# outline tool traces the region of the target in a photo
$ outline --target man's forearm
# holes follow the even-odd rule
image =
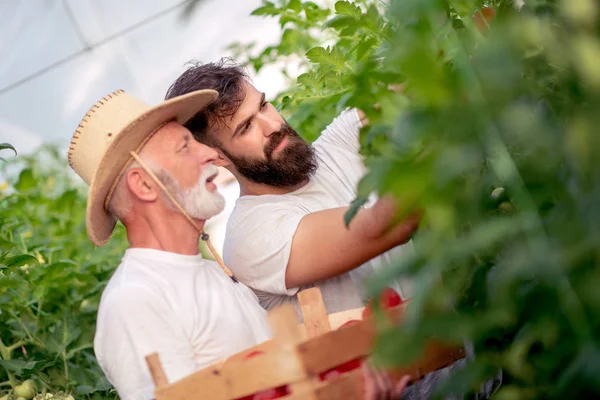
[[[391,196],[387,195],[377,200],[375,204],[371,207],[366,209],[360,210],[350,224],[349,229],[367,240],[372,240],[379,239],[389,234],[407,232],[411,234],[417,229],[420,221],[420,214],[413,214],[408,218],[399,222],[395,220],[397,214],[400,206],[397,200]]]

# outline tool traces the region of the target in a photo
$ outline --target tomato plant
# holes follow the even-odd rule
[[[87,238],[85,230],[85,190],[69,175],[65,158],[50,146],[31,156],[12,159],[2,166],[2,175],[8,177],[8,183],[0,193],[0,380],[0,395],[11,393],[30,399],[36,394],[52,393],[56,399],[67,398],[71,394],[77,398],[116,398],[97,364],[92,349],[96,313],[100,295],[110,275],[119,262],[126,245],[122,229],[117,229],[114,240],[105,247],[95,249]]]

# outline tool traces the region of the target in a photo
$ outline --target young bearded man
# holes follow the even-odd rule
[[[240,188],[240,196],[228,222],[224,246],[224,260],[240,280],[252,288],[265,308],[270,309],[284,302],[297,303],[297,291],[310,286],[320,287],[328,313],[347,310],[364,305],[363,280],[377,270],[390,266],[394,259],[413,249],[410,240],[420,221],[418,214],[404,221],[392,223],[399,206],[392,198],[384,197],[360,210],[346,229],[343,218],[351,202],[356,196],[358,183],[366,171],[359,149],[359,130],[367,122],[363,112],[355,109],[346,110],[331,123],[312,145],[303,140],[265,98],[265,94],[253,86],[244,70],[237,64],[222,60],[216,63],[192,65],[167,90],[166,99],[172,99],[195,90],[212,89],[220,93],[219,98],[192,118],[186,125],[197,140],[214,148],[219,154],[216,164],[227,168],[237,178]],[[410,399],[430,398],[439,378],[450,373],[449,368],[426,375],[424,380],[410,388],[406,394]],[[412,296],[409,282],[394,282],[389,285],[398,290],[403,298]],[[484,398],[489,390],[489,384],[482,392]]]
[[[269,309],[284,302],[297,302],[297,291],[315,285],[320,287],[327,310],[331,313],[364,306],[362,284],[365,277],[390,264],[393,258],[412,248],[409,241],[419,222],[417,216],[396,225],[391,223],[397,209],[394,201],[389,198],[380,199],[372,207],[361,209],[347,230],[342,219],[356,193],[357,184],[366,171],[359,152],[359,130],[365,121],[364,114],[354,109],[343,112],[312,145],[307,143],[293,130],[259,90],[253,86],[242,68],[223,61],[192,67],[177,79],[168,91],[166,98],[173,98],[198,89],[213,89],[219,91],[220,97],[186,124],[196,139],[216,149],[219,154],[218,164],[230,170],[240,183],[240,196],[228,222],[224,248],[224,260],[238,278],[254,290],[264,307]],[[394,286],[404,298],[410,296],[408,283]]]
[[[90,185],[86,213],[86,228],[93,243],[99,246],[108,241],[118,219],[125,227],[130,245],[102,294],[97,319],[94,349],[100,366],[122,399],[153,399],[154,386],[145,361],[145,355],[158,352],[168,380],[172,382],[271,338],[265,311],[249,288],[236,280],[225,265],[202,259],[199,250],[199,241],[205,221],[223,210],[224,201],[213,181],[217,173],[217,152],[197,142],[182,124],[218,96],[213,89],[193,92],[151,108],[121,90],[110,94],[94,105],[82,120],[72,139],[69,151],[69,164],[84,181]],[[385,376],[365,367],[365,399],[380,399],[400,395],[406,379],[393,388]]]

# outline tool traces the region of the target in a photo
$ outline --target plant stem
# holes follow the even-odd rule
[[[0,338],[0,354],[2,359],[7,361],[11,359],[11,356],[12,350],[10,350],[10,347],[5,346],[2,340]],[[9,379],[8,382],[10,386],[14,389],[16,386],[16,381],[14,376],[12,372],[7,369],[5,369],[7,373]]]
[[[65,373],[65,378],[68,386],[69,378],[69,374],[67,362],[66,352],[63,352],[62,355],[64,369]]]
[[[9,353],[9,355],[16,349],[22,346],[27,343],[24,341],[19,341],[7,347],[7,349]]]

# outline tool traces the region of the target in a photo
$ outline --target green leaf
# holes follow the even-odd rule
[[[11,250],[14,246],[15,248],[15,243],[0,236],[0,248],[4,250]]]
[[[302,9],[302,5],[300,0],[290,0],[287,7],[289,7],[287,8],[294,11],[297,13],[301,11]]]
[[[360,25],[355,18],[349,16],[341,15],[342,16],[337,16],[327,21],[324,26],[333,28],[337,30],[347,29],[350,28],[354,33]]]
[[[0,143],[0,150],[8,149],[12,150],[15,154],[15,156],[17,155],[17,151],[16,150],[11,144],[7,143]]]
[[[316,73],[310,72],[308,73],[302,74],[297,78],[297,82],[302,85],[306,87],[308,89],[319,89],[321,86],[321,79]]]
[[[266,4],[253,10],[250,15],[255,16],[272,16],[279,15],[280,11],[279,8],[277,8],[273,2],[266,2]]]
[[[312,64],[313,63],[318,64],[328,62],[326,61],[330,59],[329,52],[322,47],[314,47],[309,50],[306,54],[306,56]]]
[[[366,14],[365,14],[363,22],[367,28],[376,33],[382,26],[383,22],[378,11],[376,6],[373,3],[368,9]]]
[[[368,200],[367,198],[363,198],[357,197],[358,198],[354,199],[350,205],[350,207],[344,216],[344,221],[346,228],[348,228],[350,223],[360,209]]]
[[[355,46],[350,50],[351,53],[355,53],[357,60],[362,60],[367,54],[376,50],[377,49],[378,41],[374,38],[367,38],[369,39],[362,40]]]
[[[349,16],[355,18],[360,18],[362,14],[360,7],[355,4],[348,1],[339,1],[335,3],[335,10],[337,14]]]
[[[20,255],[14,256],[6,259],[6,260],[2,263],[8,267],[17,267],[29,264],[37,264],[38,262],[37,258],[33,256],[26,254],[22,254]]]
[[[19,360],[0,360],[0,365],[7,370],[15,373],[20,375],[26,370],[30,370],[35,368],[40,361],[35,361],[31,360],[27,361]]]
[[[14,184],[15,189],[21,192],[26,192],[36,187],[36,181],[34,178],[32,169],[28,168],[20,172],[18,183]]]

